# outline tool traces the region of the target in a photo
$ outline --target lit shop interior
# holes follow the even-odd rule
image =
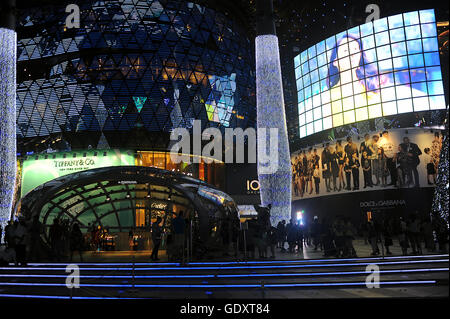
[[[169,234],[172,219],[183,210],[185,218],[191,219],[195,239],[207,242],[218,228],[216,223],[232,212],[236,213],[236,206],[232,198],[219,189],[223,187],[224,163],[216,160],[201,158],[200,163],[173,163],[168,152],[136,152],[117,150],[88,150],[90,151],[54,153],[26,157],[19,162],[20,184],[18,192],[22,195],[16,207],[16,214],[30,220],[37,214],[45,229],[43,240],[48,243],[48,231],[55,218],[68,224],[77,222],[85,235],[88,243],[94,227],[100,231],[101,245],[96,249],[105,250],[150,250],[150,226],[158,217],[162,217],[162,224]]]

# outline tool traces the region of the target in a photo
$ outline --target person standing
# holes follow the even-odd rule
[[[373,150],[371,146],[372,142],[370,139],[370,135],[369,134],[365,134],[364,139],[364,141],[360,144],[360,148],[359,153],[362,154],[363,154],[364,151],[366,151],[368,157],[372,156],[372,152]]]
[[[40,257],[40,245],[42,229],[42,225],[40,221],[39,220],[39,216],[37,215],[33,217],[33,221],[30,228],[30,251],[29,260],[34,261],[39,261]]]
[[[339,189],[345,189],[346,187],[344,179],[344,169],[345,159],[346,155],[345,154],[344,149],[341,143],[341,140],[337,140],[336,145],[336,154],[338,158],[339,172]]]
[[[376,164],[376,178],[377,180],[376,185],[380,185],[380,182],[382,187],[385,187],[387,183],[387,176],[389,175],[389,171],[387,165],[387,158],[382,147],[379,147],[378,150],[377,159],[375,160]]]
[[[372,174],[377,178],[377,182],[373,185],[378,187],[379,181],[379,177],[377,176],[378,170],[378,160],[377,162],[378,156],[378,152],[379,146],[378,148],[379,135],[374,135],[373,134],[371,143],[369,147],[372,153],[372,155],[368,157],[371,161]]]
[[[61,261],[62,253],[62,229],[58,218],[53,219],[53,223],[50,228],[49,233],[50,243],[52,250],[54,260],[55,258],[58,262]]]
[[[13,248],[14,244],[13,242],[12,233],[14,227],[12,222],[11,219],[5,227],[5,234],[4,239],[5,243],[8,248]]]
[[[339,258],[344,257],[345,251],[345,244],[344,229],[345,227],[343,219],[339,217],[333,222],[332,227],[334,235],[334,240],[336,248],[336,254],[337,258]]]
[[[313,174],[314,181],[315,187],[315,191],[316,195],[318,195],[320,191],[320,173],[319,166],[320,165],[316,164]]]
[[[345,225],[344,230],[344,238],[345,242],[344,247],[344,256],[347,256],[352,258],[356,258],[357,257],[356,250],[354,249],[353,242],[354,238],[355,240],[356,233],[355,229],[352,224],[350,218],[346,217],[344,220]]]
[[[318,219],[319,218],[314,218],[314,220],[311,226],[311,229],[312,243],[314,246],[314,251],[317,251],[318,247],[320,244],[320,240],[321,232],[320,225]]]
[[[332,224],[331,225],[325,217],[322,221],[320,229],[321,229],[321,243],[323,250],[323,257],[337,256],[336,248],[335,243],[335,236],[333,231]]]
[[[279,222],[277,226],[277,231],[278,243],[280,249],[281,247],[281,252],[285,252],[285,248],[284,247],[286,239],[286,222],[287,221],[283,220]]]
[[[357,153],[352,153],[351,169],[352,173],[353,180],[353,184],[354,186],[353,191],[358,190],[359,190],[359,171],[360,163],[358,158]]]
[[[82,256],[82,252],[84,248],[84,244],[83,235],[78,224],[78,223],[75,222],[72,227],[70,234],[69,240],[70,250],[70,261],[72,261],[74,251],[78,251],[80,258],[81,263],[83,260]]]
[[[294,195],[297,196],[295,197],[299,196],[298,182],[297,173],[297,163],[298,159],[294,159],[294,161],[292,164],[292,179]]]
[[[257,233],[258,225],[255,219],[249,219],[251,220],[247,221],[248,229],[246,239],[247,252],[248,256],[245,257],[247,258],[255,259],[255,248],[257,241]]]
[[[368,222],[365,220],[364,219],[360,226],[360,228],[361,234],[364,239],[364,244],[367,245],[369,240],[368,235]]]
[[[306,184],[307,183],[306,191],[308,194],[308,188],[310,189],[309,194],[312,194],[313,190],[313,181],[314,163],[314,157],[312,153],[312,149],[311,147],[308,151],[307,160]]]
[[[317,149],[313,149],[313,163],[315,168],[317,166],[315,165],[320,165],[320,157],[317,153]]]
[[[402,249],[402,252],[405,257],[407,254],[407,250],[409,247],[407,235],[407,222],[402,218],[400,218],[400,225],[399,242]]]
[[[408,137],[404,137],[403,139],[402,148],[405,149],[408,157],[408,173],[410,177],[409,180],[412,181],[411,171],[414,175],[414,187],[420,187],[418,170],[417,169],[418,164],[419,166],[420,161],[419,157],[422,153],[422,152],[416,143],[411,143]]]
[[[373,187],[372,177],[371,166],[371,161],[366,150],[365,149],[362,153],[361,159],[364,179],[364,188],[369,187]]]
[[[387,185],[390,186],[396,186],[397,184],[397,173],[396,166],[394,160],[395,151],[394,144],[391,139],[388,131],[383,131],[381,141],[380,139],[379,147],[383,147],[384,153],[386,157],[387,162],[386,164],[389,171],[390,172],[391,180],[390,184]]]
[[[270,259],[275,259],[275,248],[277,244],[277,228],[273,227],[271,227],[268,234],[268,243],[270,248],[271,254]]]
[[[351,189],[351,184],[352,168],[350,163],[350,159],[347,157],[345,159],[344,169],[346,177],[346,186],[347,184],[346,190],[350,191]]]
[[[431,221],[429,217],[428,217],[423,220],[422,227],[425,244],[425,248],[426,248],[428,252],[435,252],[436,249],[433,234],[433,229]]]
[[[151,228],[152,232],[151,237],[152,235],[153,249],[150,258],[154,261],[160,260],[158,258],[158,253],[159,247],[161,243],[162,229],[161,223],[162,219],[159,215],[156,220],[152,225]]]
[[[430,148],[425,148],[424,150],[425,156],[424,154],[427,172],[427,181],[428,185],[431,185],[436,184],[436,168],[432,158]]]
[[[329,143],[326,143],[324,150],[323,150],[321,155],[322,167],[322,172],[326,187],[326,191],[329,192],[331,191],[330,180],[331,174],[331,170],[330,161],[331,163],[330,157],[331,155],[329,149]]]
[[[379,255],[378,241],[379,237],[378,228],[374,221],[372,220],[370,220],[368,224],[368,232],[369,240],[371,244],[372,248],[372,254],[370,255],[374,256]]]
[[[344,149],[345,152],[347,157],[351,159],[353,158],[353,154],[356,154],[357,159],[359,156],[357,145],[354,143],[353,142],[351,137],[349,135],[347,138],[347,144]]]
[[[15,246],[17,262],[22,266],[26,266],[27,265],[26,256],[26,249],[27,231],[24,219],[19,222],[17,222],[17,224],[16,228],[14,232]]]
[[[297,236],[297,231],[295,223],[296,222],[292,219],[289,223],[286,228],[287,232],[287,240],[289,247],[289,253],[294,253],[295,251],[295,247]]]
[[[183,211],[180,211],[176,217],[172,221],[174,245],[175,254],[176,258],[180,259],[184,259],[184,251],[185,235],[186,223],[183,215]],[[230,228],[228,224],[228,219],[225,219],[222,225],[227,227],[222,227],[222,237],[224,238],[223,243],[228,249],[229,245],[228,231]]]
[[[297,165],[298,184],[298,190],[301,198],[302,196],[303,198],[305,185],[304,176],[304,172],[305,168],[303,166],[303,153],[302,150],[299,154]]]
[[[413,254],[422,254],[422,251],[420,239],[420,222],[418,217],[417,214],[412,214],[410,218],[410,222],[407,226],[409,241],[410,241],[413,252]]]
[[[297,230],[297,238],[296,243],[297,241],[298,252],[303,251],[304,233],[304,229],[303,225],[298,222],[297,221],[297,226],[296,224]]]
[[[339,188],[338,190],[337,185],[337,180],[339,176],[339,163],[338,165],[339,158],[334,149],[331,146],[330,151],[330,159],[331,175],[333,188],[332,188],[334,192],[342,190]]]
[[[390,221],[387,219],[384,220],[383,231],[384,243],[386,250],[386,254],[388,255],[392,255],[392,254],[389,249],[389,247],[393,245],[392,235],[393,231]]]
[[[408,157],[404,145],[400,144],[398,148],[398,151],[395,156],[395,160],[397,169],[398,185],[396,186],[401,187],[408,186],[408,185],[411,181],[410,182],[410,177],[411,177]]]
[[[302,151],[302,165],[303,169],[302,173],[303,181],[302,192],[303,194],[308,193],[308,158],[306,152],[307,151]]]

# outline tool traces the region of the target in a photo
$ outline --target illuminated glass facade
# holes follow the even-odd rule
[[[446,107],[440,62],[436,24],[434,10],[422,10],[395,15],[358,26],[331,37],[311,47],[295,57],[294,62],[298,96],[299,132],[301,138],[325,130],[360,121],[404,113],[445,109]]]
[[[19,35],[17,52],[19,77],[17,88],[17,137],[22,138],[41,136],[62,132],[98,132],[129,131],[135,128],[142,128],[150,132],[169,132],[175,127],[191,127],[193,119],[201,119],[203,127],[247,127],[255,125],[255,96],[254,61],[249,40],[237,24],[220,12],[187,1],[128,0],[94,1],[77,1],[80,8],[80,28],[66,29],[65,24],[66,17],[65,6],[57,4],[51,7],[33,8],[20,14],[18,30]]]

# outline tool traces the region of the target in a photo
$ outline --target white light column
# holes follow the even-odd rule
[[[10,218],[12,209],[16,175],[16,78],[16,53],[17,45],[16,32],[10,29],[0,28],[0,222],[3,228]]]
[[[258,154],[260,154],[261,148],[266,149],[260,142],[260,135],[264,128],[267,134],[265,138],[267,147],[270,143],[269,129],[274,128],[278,129],[278,145],[270,145],[271,153],[279,158],[273,160],[279,164],[277,170],[271,173],[267,173],[267,165],[261,162],[261,156],[258,156],[258,177],[260,185],[260,191],[261,203],[263,206],[272,205],[271,214],[271,220],[272,226],[276,226],[279,221],[284,220],[289,221],[291,218],[291,201],[292,197],[291,188],[292,175],[290,163],[289,143],[287,133],[286,117],[285,113],[278,40],[276,34],[264,34],[256,36],[256,86],[257,108],[258,150]],[[276,152],[272,152],[275,146]]]

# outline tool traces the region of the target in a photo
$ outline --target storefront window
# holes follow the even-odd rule
[[[166,154],[165,153],[155,152],[154,155],[154,166],[161,169],[166,169],[166,164],[165,166],[166,160],[165,162],[166,156]]]

